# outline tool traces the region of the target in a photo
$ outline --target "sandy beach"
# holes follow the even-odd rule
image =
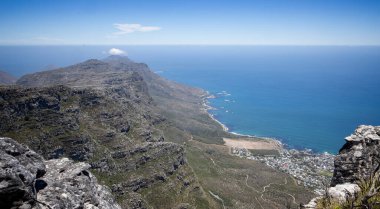
[[[280,150],[283,148],[281,144],[277,140],[269,139],[260,139],[252,138],[246,137],[248,138],[234,138],[236,139],[230,138],[223,138],[225,145],[229,147],[242,148],[254,150]]]

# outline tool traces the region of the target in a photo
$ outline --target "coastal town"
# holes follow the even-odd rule
[[[318,194],[323,194],[325,189],[328,185],[332,176],[334,168],[334,155],[327,153],[317,154],[308,149],[302,150],[289,149],[284,149],[278,150],[278,154],[264,155],[256,155],[252,154],[249,150],[245,148],[231,147],[231,153],[242,158],[245,158],[253,160],[257,160],[265,164],[270,167],[287,173],[291,175],[301,184],[313,190]]]

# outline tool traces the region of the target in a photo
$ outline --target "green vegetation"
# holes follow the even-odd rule
[[[189,163],[196,174],[205,191],[210,191],[223,199],[225,206],[231,208],[253,208],[261,205],[264,208],[279,208],[283,207],[290,202],[290,208],[298,208],[299,202],[307,202],[312,196],[311,192],[298,185],[292,178],[284,173],[277,172],[265,166],[259,162],[240,158],[235,156],[229,155],[229,151],[227,147],[219,145],[207,144],[195,141],[191,141],[186,144],[187,155]]]

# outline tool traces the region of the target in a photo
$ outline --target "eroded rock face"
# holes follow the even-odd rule
[[[42,176],[46,171],[45,166],[43,162],[43,158],[28,148],[21,145],[9,138],[4,138],[0,137],[0,204],[2,208],[31,208],[35,203],[36,195],[36,191],[34,186],[35,180]]]
[[[47,161],[46,162],[47,173],[40,179],[47,184],[45,188],[38,192],[38,200],[53,208],[84,208],[93,209],[97,208],[108,209],[118,209],[120,207],[114,200],[109,190],[105,187],[98,184],[96,178],[87,170],[91,167],[89,164],[81,162],[79,163],[75,163],[67,158],[63,158],[61,159],[55,159]],[[42,204],[41,208],[49,208],[43,205]]]
[[[114,200],[109,190],[105,187],[98,184],[96,178],[87,169],[91,166],[86,163],[75,163],[67,158],[57,159],[46,161],[39,155],[27,147],[20,144],[9,138],[0,137],[0,206],[5,209],[10,208],[21,208],[25,209],[30,208],[91,208],[119,209],[120,207]]]
[[[355,183],[357,180],[369,177],[369,176],[378,164],[380,159],[380,126],[373,126],[361,125],[356,129],[354,133],[346,138],[346,143],[341,149],[334,162],[335,166],[334,174],[333,178],[331,182],[331,186],[336,186],[337,184],[348,183]]]

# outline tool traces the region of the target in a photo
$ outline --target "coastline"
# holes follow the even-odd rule
[[[235,132],[230,131],[230,129],[224,124],[220,121],[216,119],[214,115],[209,112],[209,110],[213,110],[217,109],[209,105],[209,99],[213,99],[216,98],[215,96],[211,94],[207,91],[206,90],[204,95],[202,95],[202,105],[206,114],[214,121],[220,125],[224,131],[232,135],[236,136],[236,138],[247,137],[245,138],[258,139],[270,141],[276,143],[280,148],[281,146],[281,150],[284,149],[284,145],[281,141],[274,138],[266,137],[261,137],[252,135],[242,134]]]
[[[215,118],[209,111],[210,110],[215,109],[215,108],[209,105],[208,99],[212,99],[216,97],[214,96],[207,91],[206,92],[202,97],[202,105],[204,109],[203,110],[211,119],[217,123],[222,127],[223,131],[227,132],[232,133],[230,132],[229,132],[229,128],[224,124]]]
[[[323,194],[323,182],[329,181],[332,175],[334,167],[334,154],[326,153],[315,153],[310,149],[289,149],[280,141],[276,139],[268,137],[260,137],[249,135],[241,134],[234,132],[230,132],[228,127],[214,117],[209,111],[215,109],[215,108],[209,105],[208,99],[212,99],[216,97],[206,91],[206,95],[202,96],[203,104],[202,103],[203,109],[209,117],[221,126],[225,132],[237,137],[223,138],[224,144],[225,146],[229,147],[230,153],[232,155],[242,158],[259,161],[274,169],[284,172],[292,176],[299,185],[303,185],[318,194]],[[278,155],[267,151],[273,150],[278,151]],[[268,153],[263,154],[262,150]],[[319,175],[315,175],[316,171]]]
[[[203,109],[208,116],[214,121],[220,125],[224,131],[239,138],[243,137],[255,139],[267,140],[272,141],[276,143],[283,148],[281,149],[284,150],[291,150],[304,151],[312,153],[316,155],[324,155],[326,154],[335,156],[337,154],[335,154],[328,152],[316,152],[311,149],[306,147],[301,149],[297,148],[292,148],[291,146],[284,143],[280,140],[275,138],[269,137],[257,136],[253,135],[243,134],[231,131],[230,130],[227,126],[217,119],[214,115],[209,112],[209,110],[215,110],[217,109],[208,104],[211,103],[207,100],[216,98],[215,96],[207,91],[205,91],[205,93],[201,96],[203,101],[202,103]]]

